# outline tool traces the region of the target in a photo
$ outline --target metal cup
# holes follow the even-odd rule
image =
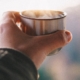
[[[26,16],[22,14],[23,10],[20,14],[22,22],[26,25],[26,29],[25,27],[26,31],[26,33],[32,36],[36,36],[49,34],[54,32],[58,30],[64,30],[65,28],[65,21],[66,13],[61,11],[57,11],[55,12],[59,12],[59,14],[56,14],[58,15],[53,18],[49,18],[45,19],[46,18],[43,19],[39,18],[41,19],[34,17],[36,18],[33,18]],[[57,49],[52,52],[48,54],[50,55],[55,54],[60,50],[62,49],[60,48]]]

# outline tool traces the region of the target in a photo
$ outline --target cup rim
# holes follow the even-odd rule
[[[67,15],[67,13],[63,11],[58,11],[61,12],[63,13],[63,15],[56,18],[50,18],[46,19],[42,18],[43,19],[39,18],[34,18],[28,17],[22,14],[23,11],[22,11],[18,13],[20,14],[20,16],[27,19],[36,20],[55,20],[65,18]],[[27,10],[26,9],[26,11],[27,11]]]

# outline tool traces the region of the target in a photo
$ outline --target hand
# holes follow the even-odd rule
[[[28,56],[34,63],[37,68],[39,68],[41,64],[46,57],[49,53],[56,49],[64,46],[70,42],[72,38],[72,36],[70,32],[68,31],[63,30],[55,32],[55,33],[47,35],[41,36],[31,36],[26,34],[22,32],[16,24],[18,22],[20,22],[20,16],[18,12],[10,11],[6,12],[2,15],[2,18],[0,24],[0,48],[9,48],[14,49],[20,51],[24,54]]]

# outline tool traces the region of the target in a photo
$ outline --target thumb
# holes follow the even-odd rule
[[[39,45],[41,45],[41,52],[42,50],[46,53],[44,54],[48,54],[47,55],[51,52],[56,49],[64,46],[69,43],[72,39],[72,35],[71,32],[62,30],[56,32],[55,33],[44,36],[38,37],[39,38],[38,42],[39,40]],[[43,50],[43,49],[44,49],[45,50]]]
[[[30,41],[29,46],[27,42],[27,46],[29,47],[25,48],[28,50],[26,50],[27,52],[25,53],[30,53],[26,55],[33,61],[37,68],[39,68],[40,65],[43,61],[47,55],[56,49],[64,46],[70,42],[72,38],[72,34],[68,31],[60,30],[62,31],[58,31],[52,34],[40,36],[34,36],[31,40],[33,41]]]

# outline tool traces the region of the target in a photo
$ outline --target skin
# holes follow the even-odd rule
[[[42,36],[32,36],[28,35],[21,31],[17,25],[15,24],[21,22],[22,24],[23,26],[23,24],[20,19],[20,16],[18,12],[13,11],[9,11],[4,13],[3,12],[2,18],[0,22],[0,48],[10,48],[21,52],[30,58],[34,63],[37,69],[39,68],[41,64],[49,53],[56,49],[60,47],[62,47],[69,43],[72,39],[72,35],[71,32],[63,30],[61,30],[51,34]]]

